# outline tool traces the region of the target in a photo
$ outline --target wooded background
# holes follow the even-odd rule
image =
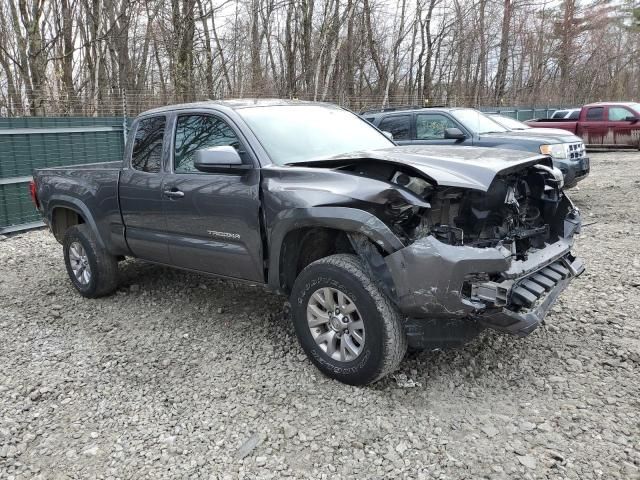
[[[576,105],[595,100],[640,99],[640,3],[635,1],[457,0],[0,0],[0,115],[108,115],[133,114],[155,105],[212,98],[267,96],[332,101],[354,109],[391,104],[492,106],[561,104]]]

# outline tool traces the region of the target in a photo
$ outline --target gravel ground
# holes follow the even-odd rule
[[[640,234],[640,153],[600,153],[592,155],[592,174],[571,195],[584,214],[585,227],[576,248],[587,262],[587,272],[569,287],[548,317],[548,324],[523,340],[487,333],[460,351],[411,355],[395,375],[367,388],[350,387],[323,377],[304,356],[282,312],[282,299],[259,288],[217,280],[132,261],[121,264],[121,289],[108,299],[88,300],[76,294],[66,276],[60,246],[42,229],[0,240],[0,478],[391,478],[625,478],[639,478],[640,462],[640,256],[637,251]]]

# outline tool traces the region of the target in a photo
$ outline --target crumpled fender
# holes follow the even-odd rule
[[[269,261],[269,286],[275,289],[279,289],[280,267],[280,259],[282,244],[287,233],[301,228],[312,227],[324,227],[349,232],[359,233],[365,236],[372,242],[388,253],[394,252],[404,247],[400,239],[393,233],[389,227],[371,213],[355,208],[330,206],[332,207],[314,207],[290,209],[279,212],[273,224],[275,225],[269,237],[269,250],[271,254]]]

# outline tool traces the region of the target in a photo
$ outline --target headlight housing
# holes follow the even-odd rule
[[[545,144],[540,146],[540,152],[543,154],[548,155],[554,158],[563,159],[567,159],[567,152],[564,144]]]

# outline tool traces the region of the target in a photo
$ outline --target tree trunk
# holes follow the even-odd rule
[[[496,102],[500,102],[505,94],[506,84],[506,78],[508,66],[510,33],[510,29],[512,12],[512,5],[511,0],[504,0],[504,5],[500,46],[499,57],[496,75],[495,94],[495,98]]]

